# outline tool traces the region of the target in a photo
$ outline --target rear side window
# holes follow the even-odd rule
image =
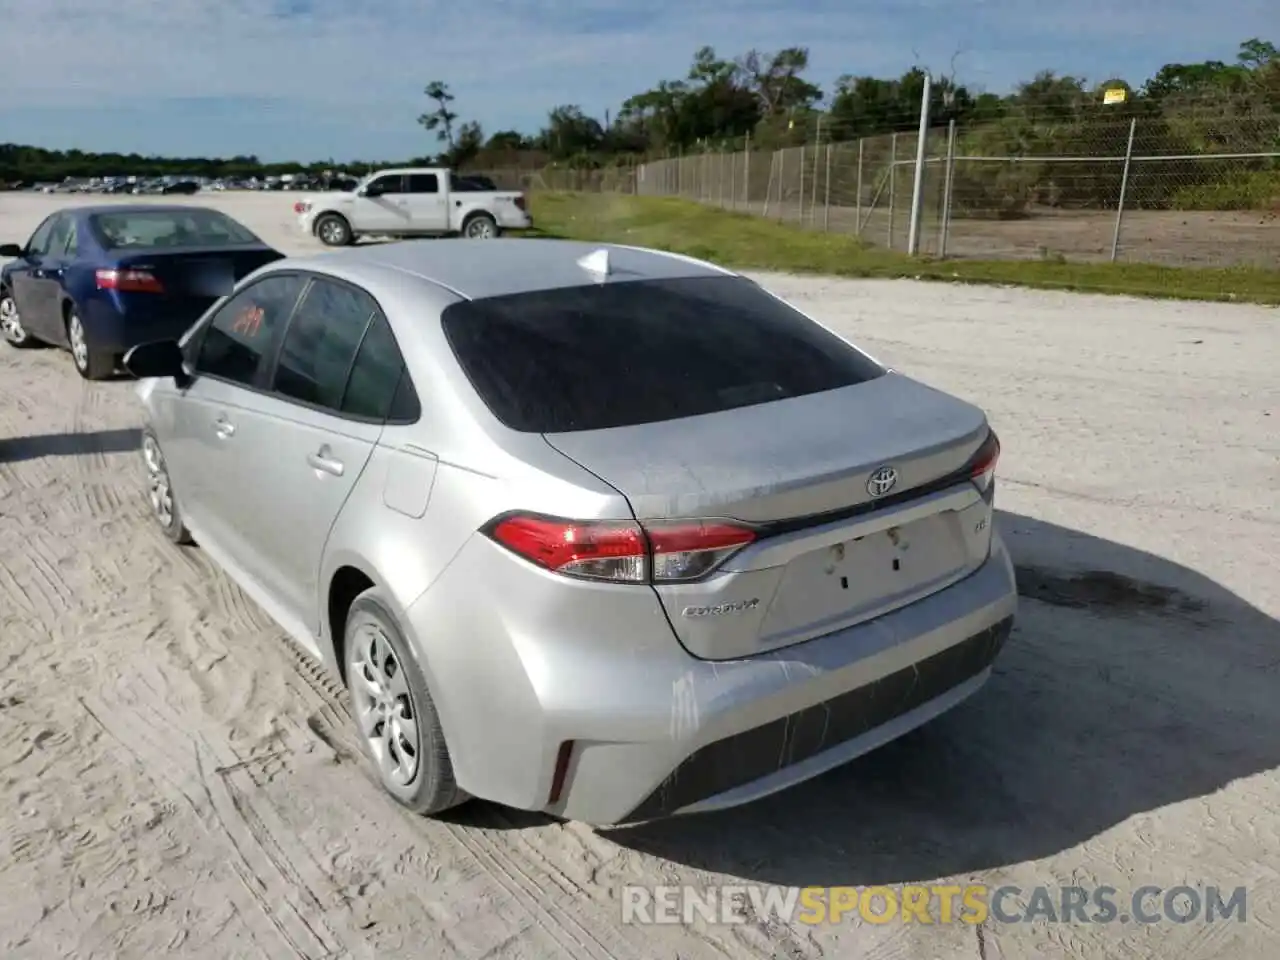
[[[282,344],[275,374],[273,389],[284,397],[336,411],[340,410],[344,391],[352,365],[371,318],[377,311],[377,305],[370,295],[353,287],[317,278],[310,286],[290,323]]]
[[[282,274],[265,277],[230,297],[211,319],[201,337],[195,361],[196,372],[241,384],[257,386],[281,331],[290,316],[305,283],[300,275]]]
[[[515,431],[555,433],[621,427],[695,416],[836,389],[877,378],[884,369],[814,322],[749,281],[735,276],[615,283],[542,291],[455,303],[444,310],[441,322],[451,349],[478,394],[498,420]]]
[[[375,314],[353,363],[342,403],[342,412],[352,416],[379,421],[411,422],[418,419],[417,402],[398,346],[386,318],[380,312]]]

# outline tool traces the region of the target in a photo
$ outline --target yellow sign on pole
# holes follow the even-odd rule
[[[1105,90],[1103,100],[1104,105],[1111,105],[1125,102],[1127,98],[1127,91],[1123,88],[1113,88]]]

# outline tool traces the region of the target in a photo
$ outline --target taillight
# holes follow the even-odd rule
[[[162,293],[164,288],[158,279],[149,271],[138,269],[98,269],[96,273],[96,282],[98,289],[125,292],[139,292]]]
[[[970,462],[970,475],[977,486],[984,492],[990,487],[1001,451],[999,440],[993,429],[982,445],[974,455]]]
[[[752,529],[728,520],[653,521],[642,524],[623,521],[575,521],[521,514],[499,518],[484,531],[491,539],[527,560],[552,571],[574,577],[623,583],[676,582],[695,580],[714,571],[756,537]]]
[[[526,210],[526,202],[523,195],[516,196],[513,202],[516,207],[522,211]]]
[[[715,520],[649,522],[643,525],[652,551],[652,575],[655,582],[674,582],[692,580],[704,576],[723,564],[731,556],[756,539],[756,534],[750,528],[727,521]]]
[[[310,205],[307,201],[297,201],[293,206],[294,214],[302,214],[308,210]]]

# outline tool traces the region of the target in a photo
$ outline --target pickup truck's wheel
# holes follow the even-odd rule
[[[499,229],[493,217],[485,213],[473,213],[464,221],[462,233],[464,237],[471,239],[492,239],[499,236]]]
[[[324,214],[316,222],[314,232],[321,242],[327,246],[336,247],[349,245],[354,239],[350,225],[345,218],[336,214]]]

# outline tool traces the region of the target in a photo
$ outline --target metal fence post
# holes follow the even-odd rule
[[[946,165],[944,179],[943,202],[941,214],[938,254],[938,259],[945,259],[952,204],[953,177],[955,157],[956,122],[954,118],[949,121],[948,128],[948,139]]]
[[[897,156],[897,143],[898,135],[895,131],[891,136],[891,151],[889,175],[889,192],[887,238],[887,246],[889,250],[894,250],[894,225],[896,201],[896,178]]]
[[[780,222],[785,222],[785,215],[783,203],[785,195],[785,187],[784,183],[785,171],[785,149],[775,150],[774,155],[776,159],[778,175],[777,177],[778,187],[778,216]]]
[[[863,181],[864,138],[859,138],[858,143],[856,179],[855,211],[856,223],[855,235],[860,236],[862,232],[862,205]]]
[[[778,154],[775,152],[771,154],[771,163],[769,171],[765,196],[762,213],[762,217],[767,218],[769,214],[769,206],[772,196],[772,192],[774,181],[774,177],[777,164]]]
[[[730,209],[736,211],[738,205],[738,201],[736,189],[736,152],[729,154],[730,164],[730,182],[729,187]]]
[[[821,122],[819,122],[819,143],[815,145],[813,163],[810,214],[810,227],[816,227],[817,219],[817,188],[818,180],[819,160],[822,150],[820,142]]]
[[[1117,259],[1121,233],[1125,201],[1131,166],[1136,128],[1136,117],[1131,120],[1124,162],[1117,208],[1116,218],[1110,257],[1110,261],[1114,263]]]
[[[931,75],[925,71],[923,79],[923,88],[918,129],[915,166],[913,174],[912,194],[907,245],[907,254],[914,257],[918,252],[926,153],[929,129],[931,89]]]
[[[804,223],[805,172],[805,164],[806,148],[801,144],[799,156],[799,190],[798,213],[798,225],[803,227]]]
[[[831,165],[833,144],[828,142],[826,149],[825,164],[823,222],[823,231],[829,231],[830,206],[831,174]]]

